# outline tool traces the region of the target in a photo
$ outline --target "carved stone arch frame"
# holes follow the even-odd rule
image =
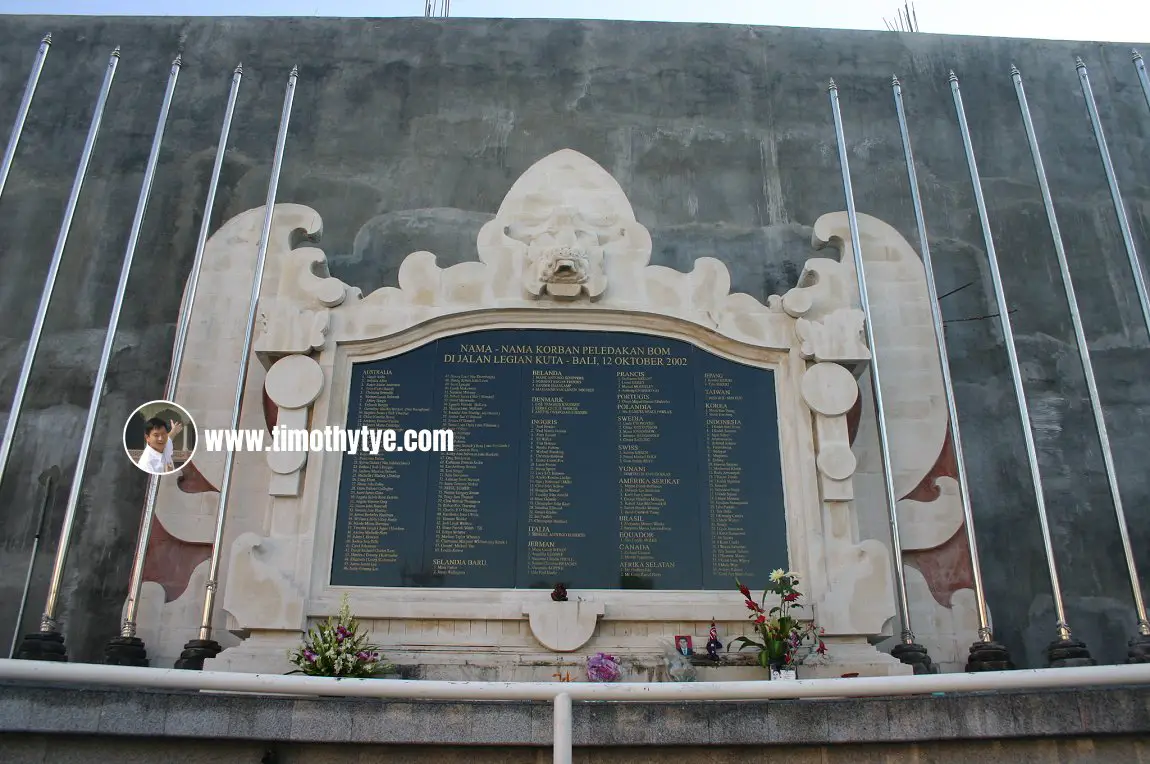
[[[636,332],[683,340],[728,360],[774,368],[790,568],[804,576],[804,591],[833,644],[836,672],[905,673],[905,667],[867,644],[895,613],[889,551],[881,541],[860,538],[852,480],[857,465],[849,443],[847,413],[859,395],[855,378],[869,361],[852,269],[835,258],[809,257],[796,287],[766,300],[731,291],[731,275],[722,260],[700,256],[686,273],[650,263],[653,242],[618,183],[599,164],[567,148],[540,160],[515,181],[495,217],[478,232],[476,259],[441,269],[430,251],[407,254],[399,268],[398,283],[368,294],[331,276],[322,249],[292,246],[288,231],[321,229],[318,212],[297,204],[276,205],[255,353],[268,368],[265,385],[282,425],[309,428],[345,425],[352,363],[397,355],[441,337],[482,329],[531,328]],[[343,592],[393,661],[398,651],[414,664],[455,648],[458,664],[475,665],[514,652],[539,654],[602,646],[615,651],[622,641],[559,644],[538,629],[550,599],[538,590],[429,589],[332,587],[330,577],[337,495],[343,455],[316,452],[289,459],[271,453],[260,468],[249,458],[243,493],[237,491],[229,517],[223,604],[229,629],[245,639],[206,664],[212,670],[286,671],[286,656],[310,621],[336,614]],[[737,629],[745,624],[745,608],[735,591],[587,591],[578,628],[589,636],[600,619],[663,624],[649,633],[677,634],[680,624],[715,619]],[[233,269],[249,255],[255,239],[219,232],[212,238],[222,289],[235,287]],[[534,637],[487,630],[484,637],[460,636],[449,623],[523,622],[527,614]],[[814,222],[812,248],[845,242],[848,235],[842,213],[831,213]],[[197,310],[233,313],[240,302],[223,296]],[[204,405],[222,409],[229,396],[204,385]],[[657,641],[636,636],[624,650],[658,653]],[[253,209],[242,216],[252,231],[263,211]]]
[[[563,310],[496,309],[463,313],[430,320],[399,333],[367,341],[336,343],[318,358],[331,392],[318,399],[313,410],[314,427],[346,425],[352,365],[397,356],[445,337],[481,330],[534,329],[626,332],[684,341],[717,356],[742,364],[771,370],[775,376],[789,566],[809,582],[810,558],[819,555],[821,517],[810,412],[803,401],[800,388],[806,363],[794,350],[749,345],[672,316],[616,310]],[[316,529],[301,545],[300,557],[311,560],[307,616],[321,618],[337,611],[344,591],[358,616],[370,619],[401,618],[520,619],[533,602],[548,602],[547,592],[521,589],[346,587],[330,585],[335,529],[335,510],[343,461],[342,454],[321,453],[310,456],[300,508],[314,512],[314,517],[302,519],[301,526]],[[604,619],[635,621],[654,620],[691,621],[702,611],[722,620],[740,620],[746,610],[733,591],[629,590],[579,590],[571,594],[604,605]]]

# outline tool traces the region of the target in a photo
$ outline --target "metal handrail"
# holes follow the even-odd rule
[[[551,701],[554,705],[554,763],[572,764],[572,701],[631,701],[650,702],[786,700],[807,698],[892,696],[943,693],[1150,685],[1150,664],[1121,665],[1008,671],[780,681],[674,682],[639,683],[446,681],[377,679],[340,679],[294,675],[200,671],[0,659],[0,681],[9,680],[174,690],[409,699],[418,700],[491,701]]]

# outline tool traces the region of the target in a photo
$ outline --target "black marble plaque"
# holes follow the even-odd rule
[[[380,428],[402,430],[453,429],[454,451],[437,453],[387,452],[345,455],[340,484],[332,576],[332,585],[515,588],[649,589],[672,590],[730,589],[737,577],[752,587],[764,585],[771,569],[788,565],[774,373],[720,358],[683,341],[631,333],[560,330],[490,330],[452,336],[392,358],[353,366],[347,429]]]

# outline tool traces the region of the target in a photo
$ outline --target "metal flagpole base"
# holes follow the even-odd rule
[[[202,671],[205,660],[216,657],[223,649],[220,644],[213,640],[194,639],[186,643],[180,657],[175,663],[174,668],[182,670],[197,670]]]
[[[1002,671],[1015,669],[1007,648],[1003,645],[993,641],[979,641],[972,644],[969,650],[968,661],[965,668],[965,672]]]
[[[1150,635],[1143,634],[1139,634],[1131,639],[1128,644],[1129,648],[1127,662],[1128,664],[1150,663]]]
[[[149,661],[144,641],[136,637],[119,636],[109,641],[105,648],[104,665],[110,665],[144,667],[149,667]]]
[[[25,635],[15,657],[19,660],[34,660],[58,662],[68,662],[67,651],[63,634],[53,630],[36,632]]]
[[[1092,658],[1085,643],[1073,638],[1055,640],[1047,648],[1046,652],[1050,668],[1064,668],[1092,666],[1098,665],[1096,660]]]
[[[902,642],[891,649],[891,655],[905,664],[913,667],[915,675],[940,673],[940,667],[932,662],[926,647],[912,642]]]

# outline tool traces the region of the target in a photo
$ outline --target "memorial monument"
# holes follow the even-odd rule
[[[745,629],[735,580],[759,587],[778,566],[800,572],[829,646],[830,664],[810,672],[908,673],[911,669],[872,646],[895,611],[886,546],[859,538],[850,416],[859,409],[858,381],[868,362],[844,214],[831,212],[815,223],[811,255],[795,288],[763,302],[731,292],[727,267],[715,257],[698,258],[688,273],[649,264],[652,241],[616,180],[579,151],[563,150],[542,158],[513,184],[493,220],[480,230],[474,260],[441,269],[430,251],[407,255],[396,284],[367,294],[330,276],[322,248],[290,243],[323,230],[318,212],[296,204],[277,206],[256,344],[263,391],[250,385],[247,424],[269,428],[451,430],[454,449],[438,453],[241,453],[240,491],[231,510],[221,599],[229,630],[243,636],[203,668],[279,672],[305,623],[334,614],[344,591],[392,662],[420,667],[420,677],[539,679],[586,651],[608,650],[656,674],[660,639],[692,630],[702,644],[713,617],[729,635]],[[214,383],[226,370],[193,359],[228,356],[226,328],[249,282],[259,208],[227,221],[208,243],[178,400],[199,413],[199,427],[226,426],[228,396]],[[892,320],[924,309],[925,296],[903,286],[884,299],[882,333],[918,352],[906,360],[923,370],[915,385],[895,386],[896,399],[930,398],[931,337]],[[876,286],[923,282],[914,251],[889,225],[863,215],[867,254],[883,266]],[[173,602],[144,601],[162,630],[140,630],[155,656],[178,653],[198,615],[195,585]],[[158,516],[169,532],[191,539],[213,520],[214,506],[168,482],[162,489]],[[932,432],[921,417],[898,431],[900,452],[941,452],[945,417]],[[956,510],[943,505],[907,524],[933,541],[954,532]],[[907,459],[902,482],[920,481],[935,461]],[[222,454],[206,453],[195,461],[198,473],[211,477]],[[547,594],[562,582],[572,601],[555,604]],[[754,677],[750,667],[726,674]]]

